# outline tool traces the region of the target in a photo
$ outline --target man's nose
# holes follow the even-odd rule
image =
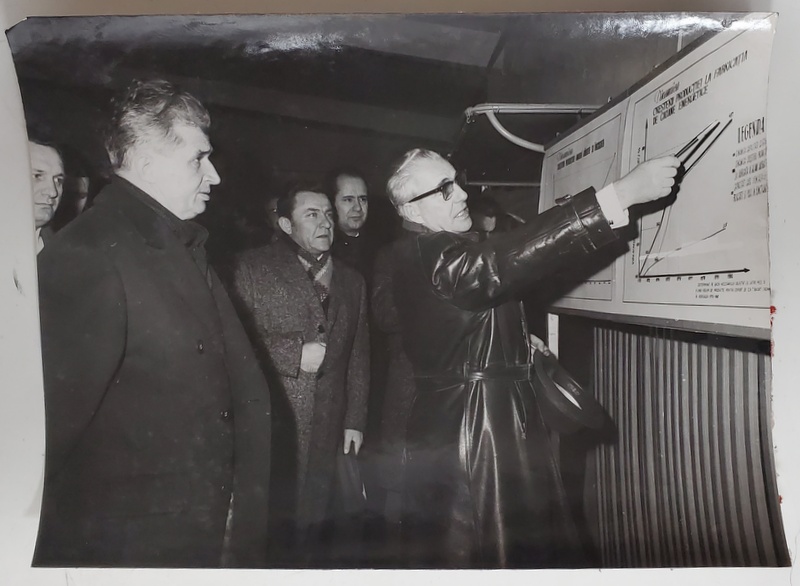
[[[333,224],[331,218],[326,215],[323,215],[321,220],[320,227],[327,229],[328,229],[332,228]]]
[[[59,193],[57,181],[55,180],[44,182],[44,195],[50,200],[54,200],[58,198]]]
[[[456,201],[466,201],[468,197],[464,189],[458,184],[454,184],[453,199]]]
[[[356,198],[354,205],[354,210],[357,211],[362,211],[363,208],[362,203],[360,200],[361,199]]]
[[[215,166],[209,160],[207,163],[208,167],[205,174],[207,178],[210,185],[216,185],[220,183],[221,179],[216,170]]]

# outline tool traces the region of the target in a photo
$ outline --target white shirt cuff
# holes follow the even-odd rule
[[[613,183],[612,183],[596,192],[596,197],[601,210],[612,228],[619,228],[628,225],[629,221],[629,217],[628,210],[623,208],[620,202]]]

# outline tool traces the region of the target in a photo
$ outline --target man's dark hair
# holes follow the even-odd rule
[[[319,182],[302,180],[293,184],[284,194],[279,197],[276,207],[278,216],[290,219],[293,212],[296,206],[296,197],[299,192],[310,192],[323,194],[329,197],[324,188]]]
[[[178,139],[174,132],[175,124],[182,124],[197,127],[207,133],[210,126],[210,115],[203,105],[192,95],[178,89],[169,82],[162,80],[154,80],[144,81],[136,80],[119,96],[112,103],[113,111],[107,131],[105,145],[113,171],[128,165],[127,155],[133,146],[153,139],[168,140],[177,143]]]
[[[64,153],[62,148],[55,140],[51,129],[42,123],[33,122],[29,122],[26,126],[28,138],[29,142],[42,146],[52,148],[57,152],[63,163],[64,157]]]
[[[342,167],[338,167],[330,171],[326,176],[323,186],[325,190],[324,192],[328,197],[333,206],[338,188],[338,179],[343,176],[358,178],[367,183],[364,174],[359,170],[354,167],[344,166]]]

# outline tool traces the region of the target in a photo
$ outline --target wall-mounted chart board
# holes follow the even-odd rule
[[[775,23],[773,15],[750,15],[693,44],[579,126],[546,147],[539,209],[549,209],[558,197],[590,187],[599,189],[627,173],[641,162],[668,154],[677,155],[683,163],[678,190],[652,213],[633,214],[636,234],[625,254],[558,300],[553,310],[646,324],[768,339],[770,301],[768,240],[767,125],[766,111],[769,62]]]
[[[555,199],[571,194],[575,194],[588,187],[592,187],[598,190],[619,178],[619,171],[621,166],[624,111],[620,108],[612,108],[593,118],[586,124],[570,135],[568,139],[560,143],[558,148],[547,151],[544,161],[540,202],[547,192],[548,207],[552,206]],[[572,298],[613,301],[614,264],[603,268],[568,294]]]

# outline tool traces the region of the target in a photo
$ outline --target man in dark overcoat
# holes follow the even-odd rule
[[[365,282],[354,269],[330,255],[333,232],[333,210],[325,194],[318,187],[299,185],[279,199],[277,206],[282,237],[270,245],[244,253],[237,265],[235,280],[236,292],[249,315],[269,372],[275,411],[275,442],[273,465],[273,515],[277,541],[286,546],[277,565],[315,565],[316,532],[324,522],[330,511],[337,451],[358,452],[362,443],[369,383],[369,344]],[[288,543],[289,534],[293,534],[294,543]]]
[[[334,209],[335,220],[334,231],[335,235],[331,250],[333,256],[344,261],[360,273],[369,287],[375,254],[378,247],[378,242],[371,223],[368,223],[370,200],[366,183],[360,172],[347,168],[339,168],[329,173],[325,188]]]
[[[393,275],[395,267],[394,250],[393,246],[385,246],[377,254],[373,272],[370,315],[373,328],[379,331],[385,346],[382,350],[386,355],[386,366],[383,378],[384,384],[380,423],[381,458],[379,472],[379,479],[385,490],[385,500],[382,512],[385,519],[388,545],[391,549],[389,558],[397,561],[398,565],[405,563],[400,536],[405,463],[404,455],[407,421],[415,394],[415,386],[412,367],[403,348],[402,326],[394,299]]]
[[[564,490],[541,407],[542,397],[536,397],[532,384],[532,345],[518,296],[550,277],[565,265],[616,239],[614,227],[627,223],[627,207],[669,194],[680,162],[674,156],[650,161],[601,191],[588,190],[565,200],[522,228],[482,241],[472,232],[466,192],[457,184],[455,168],[433,151],[413,149],[394,168],[386,189],[403,220],[406,234],[394,247],[393,291],[406,352],[413,368],[417,391],[407,425],[407,519],[410,525],[408,550],[413,565],[425,567],[542,567],[580,565],[577,536],[567,507]]]
[[[136,82],[116,101],[106,146],[115,174],[91,208],[57,234],[54,245],[46,247],[39,258],[40,295],[46,422],[46,469],[41,523],[34,564],[53,566],[213,567],[226,566],[262,567],[266,562],[267,515],[270,450],[270,399],[267,385],[242,325],[214,270],[206,262],[204,244],[208,232],[190,220],[204,210],[212,188],[221,181],[209,158],[212,149],[207,136],[210,121],[208,112],[195,98],[162,81]]]

